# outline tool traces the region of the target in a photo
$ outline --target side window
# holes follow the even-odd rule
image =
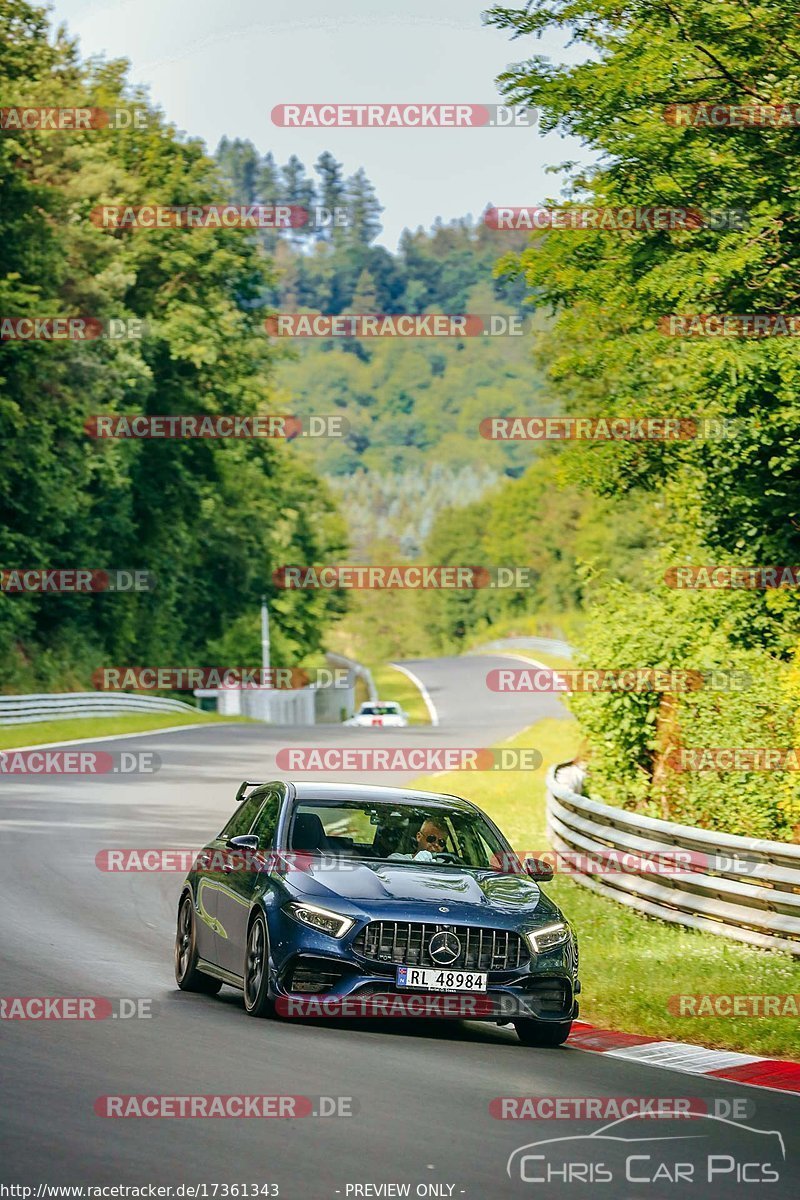
[[[252,830],[259,840],[259,849],[271,849],[278,820],[280,806],[280,798],[277,792],[270,792]]]
[[[224,840],[243,835],[249,832],[256,815],[264,801],[265,793],[263,789],[256,789],[238,806],[234,814],[218,836]]]

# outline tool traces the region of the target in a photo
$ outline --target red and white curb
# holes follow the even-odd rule
[[[613,1057],[690,1074],[722,1079],[741,1084],[800,1093],[800,1062],[767,1058],[730,1051],[713,1049],[697,1045],[661,1040],[643,1035],[630,1034],[601,1029],[587,1023],[576,1021],[566,1045],[577,1049],[607,1054]]]

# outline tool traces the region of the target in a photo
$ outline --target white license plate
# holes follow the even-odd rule
[[[428,969],[409,967],[398,967],[396,983],[399,987],[412,988],[440,992],[485,992],[487,988],[487,973],[434,968]]]

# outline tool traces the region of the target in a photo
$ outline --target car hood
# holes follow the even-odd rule
[[[462,871],[454,868],[444,869],[428,866],[349,863],[344,869],[310,863],[307,869],[289,869],[284,877],[286,889],[306,899],[313,898],[322,903],[345,899],[369,908],[382,902],[427,903],[431,904],[448,903],[454,916],[458,909],[471,910],[478,919],[485,919],[490,910],[511,915],[552,915],[556,908],[542,893],[536,883],[527,876],[488,871]]]

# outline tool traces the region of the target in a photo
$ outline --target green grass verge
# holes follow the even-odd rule
[[[708,932],[689,930],[640,915],[585,888],[563,875],[544,888],[576,926],[581,950],[581,1018],[599,1026],[673,1040],[777,1057],[799,1057],[796,1020],[791,1017],[680,1017],[669,1012],[669,999],[676,994],[708,994],[779,995],[800,993],[800,963],[782,953],[761,951]],[[579,742],[578,726],[571,720],[547,719],[527,729],[507,745],[539,748],[545,760],[539,771],[522,774],[508,772],[484,773],[456,772],[414,781],[417,786],[466,796],[490,813],[518,850],[533,851],[548,846],[545,830],[545,774],[549,765],[572,758]]]
[[[183,725],[203,723],[213,723],[248,722],[247,717],[223,717],[197,709],[197,713],[160,713],[102,718],[77,718],[0,727],[0,749],[85,738],[89,739],[104,736],[143,732]]]
[[[430,724],[430,716],[419,689],[405,674],[388,664],[370,669],[378,692],[379,699],[398,702],[408,714],[410,725]]]

